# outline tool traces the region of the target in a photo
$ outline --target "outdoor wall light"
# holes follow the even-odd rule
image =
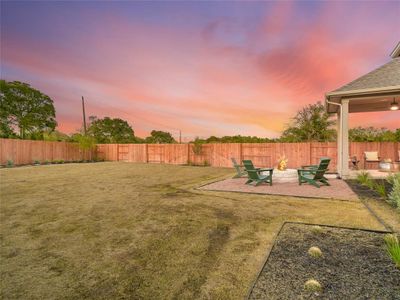
[[[393,101],[390,106],[390,110],[394,111],[399,109],[399,104],[397,103],[395,99],[393,99]]]

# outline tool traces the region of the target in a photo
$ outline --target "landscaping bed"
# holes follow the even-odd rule
[[[400,272],[385,250],[384,233],[333,227],[286,223],[281,230],[266,262],[249,295],[249,299],[396,299],[400,299]],[[304,284],[311,279],[317,280],[323,289],[317,291],[307,291]],[[309,247],[318,246],[322,252],[322,257],[314,257],[308,254]]]
[[[372,198],[378,200],[382,200],[384,197],[375,190],[367,186],[360,183],[357,180],[353,179],[349,179],[351,180],[346,180],[346,182],[352,190],[355,193],[361,198]],[[384,186],[384,190],[388,195],[392,190],[393,186],[387,180],[381,179],[374,179],[376,180],[371,179],[372,184],[379,184]]]

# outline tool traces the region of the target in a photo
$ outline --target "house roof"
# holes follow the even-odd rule
[[[331,103],[340,103],[343,97],[350,100],[349,108],[350,112],[379,111],[387,110],[390,106],[391,101],[396,98],[400,97],[400,41],[390,55],[392,59],[387,63],[341,87],[326,94],[326,105],[328,113],[333,113],[338,111],[338,106]]]
[[[370,72],[347,84],[331,92],[327,93],[327,96],[342,95],[348,94],[352,94],[352,92],[363,92],[379,90],[387,88],[391,89],[396,88],[400,88],[400,56],[393,59],[387,63]]]

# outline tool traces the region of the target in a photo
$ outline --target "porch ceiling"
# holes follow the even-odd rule
[[[339,95],[331,97],[329,101],[337,103],[341,103],[343,99],[349,100],[349,113],[365,112],[384,111],[390,111],[390,106],[394,99],[398,103],[400,103],[400,88],[398,92],[394,91],[380,94],[376,94],[368,95],[370,94],[362,95],[349,95],[345,96]],[[339,107],[335,105],[328,105],[328,113],[334,113],[338,112]]]

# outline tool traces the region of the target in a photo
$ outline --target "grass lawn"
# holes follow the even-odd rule
[[[283,221],[296,221],[383,230],[383,226],[373,217],[361,202],[355,202],[201,191],[193,189],[195,185],[234,173],[231,169],[164,165],[121,163],[97,163],[93,164],[76,164],[13,168],[0,170],[1,212],[1,236],[0,286],[2,298],[46,299],[77,299],[81,298],[114,299],[122,298],[137,299],[187,299],[191,298],[242,299],[256,275]]]

